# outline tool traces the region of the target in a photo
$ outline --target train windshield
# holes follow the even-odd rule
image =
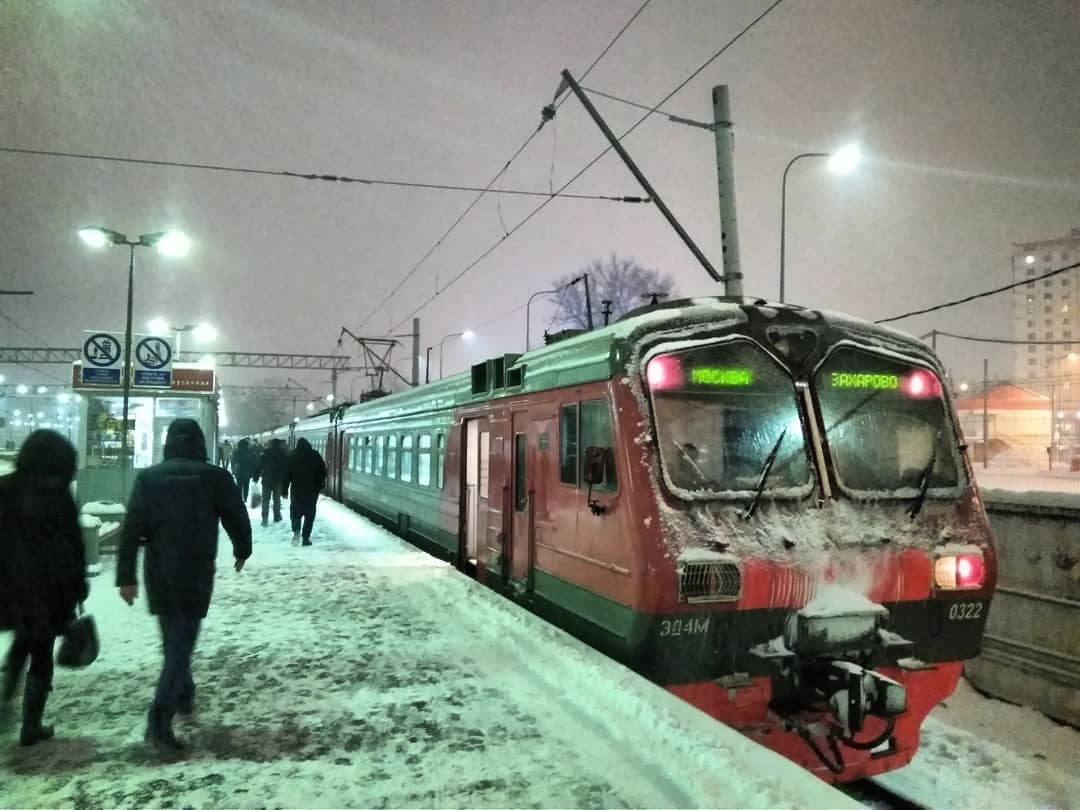
[[[767,497],[799,497],[808,494],[812,484],[807,452],[792,378],[756,344],[741,340],[692,347],[653,355],[646,364],[645,378],[652,397],[661,462],[667,484],[677,494],[685,498],[743,497],[756,491],[770,455],[775,455],[763,492]]]
[[[846,346],[833,351],[816,373],[815,383],[828,445],[839,484],[847,491],[877,497],[917,497],[921,489],[937,495],[955,494],[961,482],[956,441],[938,377],[928,369],[894,358]]]

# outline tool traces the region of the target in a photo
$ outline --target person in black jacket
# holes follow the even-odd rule
[[[0,479],[0,625],[15,629],[15,637],[4,664],[0,688],[0,715],[7,715],[28,657],[30,661],[23,698],[23,712],[20,744],[30,746],[53,737],[53,728],[41,724],[53,676],[53,649],[56,638],[74,621],[76,605],[88,597],[84,552],[76,505],[69,490],[76,471],[76,452],[69,442],[53,431],[39,430],[28,435],[17,456],[15,472]]]
[[[246,502],[248,498],[250,482],[253,475],[253,455],[249,439],[244,438],[239,441],[232,457],[232,470],[239,488],[242,500]]]
[[[314,450],[306,439],[301,438],[287,458],[286,469],[282,484],[282,493],[290,498],[290,515],[293,532],[292,542],[294,546],[298,544],[302,536],[303,546],[311,546],[310,540],[318,496],[324,485],[327,477],[327,468],[320,454]]]
[[[172,732],[172,719],[177,711],[187,714],[193,710],[195,689],[191,671],[191,659],[202,619],[207,615],[212,594],[220,519],[232,543],[236,572],[240,572],[252,551],[250,522],[238,488],[226,471],[208,463],[205,439],[197,421],[177,418],[167,430],[163,462],[138,473],[126,515],[117,560],[117,584],[122,599],[131,606],[137,597],[136,559],[139,546],[144,545],[144,577],[150,612],[158,617],[163,641],[164,663],[149,714],[146,737],[162,757],[175,758],[185,748]]]
[[[282,521],[281,508],[281,486],[286,470],[287,457],[284,447],[284,442],[280,439],[271,439],[267,448],[260,456],[255,475],[256,480],[261,478],[262,488],[262,526],[268,525],[268,520],[271,496],[273,500],[274,523]]]

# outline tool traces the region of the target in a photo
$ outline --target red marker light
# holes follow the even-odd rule
[[[979,556],[965,555],[957,558],[956,573],[957,588],[976,588],[982,585],[985,575],[985,567],[983,558]]]
[[[974,589],[981,587],[985,578],[985,563],[982,555],[964,554],[955,556],[951,555],[938,558],[934,565],[934,577],[937,588],[945,590]]]
[[[682,367],[677,358],[671,355],[658,355],[649,361],[646,368],[646,380],[651,390],[662,390],[682,387],[683,381]]]
[[[929,372],[919,369],[911,372],[903,378],[901,385],[903,391],[912,398],[927,398],[940,397],[942,393],[942,386],[936,376]]]

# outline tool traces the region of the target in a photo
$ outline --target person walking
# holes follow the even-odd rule
[[[280,439],[271,439],[267,448],[260,457],[259,465],[256,471],[256,477],[261,479],[262,489],[262,501],[261,506],[262,526],[267,526],[269,514],[271,497],[273,501],[273,518],[275,523],[282,521],[281,508],[281,485],[286,471],[287,457],[284,447],[284,442]]]
[[[319,494],[325,484],[327,476],[327,468],[320,454],[314,450],[306,439],[300,437],[293,451],[288,454],[285,473],[281,485],[282,494],[288,496],[290,501],[290,515],[293,532],[292,545],[297,546],[301,540],[304,546],[312,545],[310,538]]]
[[[219,455],[220,466],[228,470],[229,469],[233,453],[233,447],[230,441],[226,439],[221,447],[220,457]]]
[[[14,639],[4,662],[0,688],[0,726],[6,725],[21,675],[29,658],[22,708],[21,745],[29,747],[54,736],[54,728],[41,724],[53,677],[53,650],[56,638],[74,621],[76,605],[87,598],[89,589],[85,574],[85,556],[76,505],[69,488],[76,472],[76,451],[66,439],[51,430],[36,430],[27,437],[18,453],[14,472],[0,478],[0,626],[14,629]]]
[[[190,714],[194,709],[195,687],[191,670],[191,660],[202,619],[207,615],[213,589],[219,520],[232,542],[235,571],[239,573],[252,552],[250,521],[239,490],[226,471],[209,464],[204,435],[197,421],[177,418],[167,430],[163,462],[143,470],[137,475],[128,507],[117,557],[117,584],[121,598],[130,606],[138,596],[136,565],[138,547],[144,547],[144,577],[150,613],[157,616],[163,641],[164,661],[148,717],[146,739],[164,759],[173,759],[183,754],[184,746],[173,734],[172,723],[175,713]]]
[[[253,471],[252,467],[253,457],[249,439],[245,438],[239,441],[232,457],[232,470],[239,488],[242,499],[246,504],[249,494],[250,483]]]

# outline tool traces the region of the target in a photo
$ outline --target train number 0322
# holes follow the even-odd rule
[[[984,603],[980,602],[958,602],[950,605],[947,617],[951,620],[975,620],[980,619],[983,611]]]

